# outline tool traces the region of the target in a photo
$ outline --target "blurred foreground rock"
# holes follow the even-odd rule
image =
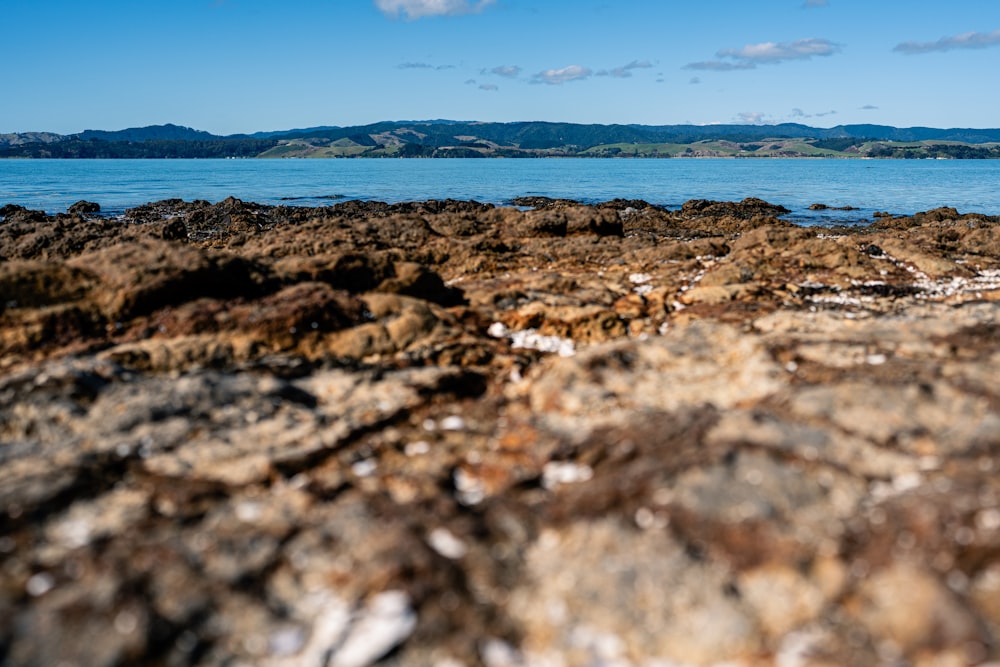
[[[847,229],[796,228],[778,217],[784,210],[756,199],[733,203],[695,201],[674,212],[629,200],[591,206],[535,198],[526,211],[467,202],[349,202],[323,209],[275,208],[242,202],[160,202],[129,211],[123,220],[101,218],[93,204],[56,217],[11,206],[0,209],[0,630],[0,663],[14,665],[541,666],[978,665],[1000,660],[1000,220],[944,209]]]

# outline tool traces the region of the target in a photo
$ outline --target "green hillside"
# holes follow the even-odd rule
[[[581,124],[540,122],[489,123],[441,121],[382,122],[363,126],[318,128],[242,135],[219,136],[172,124],[108,132],[90,130],[73,136],[36,133],[0,135],[0,157],[39,158],[319,158],[564,157],[573,156],[603,158],[796,157],[841,157],[911,159],[1000,159],[1000,130],[968,129],[899,128],[867,125],[814,128],[797,124],[763,125],[669,125],[665,126]]]

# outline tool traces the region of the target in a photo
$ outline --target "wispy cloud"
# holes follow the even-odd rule
[[[490,84],[483,84],[479,85],[479,90],[490,91],[498,91],[499,87],[494,84]]]
[[[623,66],[614,68],[609,70],[603,70],[596,72],[597,76],[610,76],[616,78],[628,78],[632,76],[632,70],[639,69],[652,68],[653,64],[647,60],[642,61],[634,60]]]
[[[814,8],[825,7],[829,6],[828,0],[807,0],[802,4],[803,8]]]
[[[791,112],[790,117],[798,119],[818,118],[837,114],[837,110],[831,110],[823,112],[811,113],[807,113],[799,108],[794,108]]]
[[[932,42],[921,42],[911,41],[898,44],[894,47],[893,51],[909,55],[921,54],[933,52],[946,51],[958,49],[979,49],[1000,46],[1000,29],[988,33],[976,32],[970,32],[952,36],[946,36]]]
[[[397,65],[397,69],[412,69],[433,70],[440,71],[450,69],[454,69],[455,65],[439,65],[437,66],[421,62],[405,62]]]
[[[404,14],[408,21],[430,16],[457,15],[481,12],[490,5],[496,2],[495,0],[374,0],[374,4],[382,13],[391,18],[397,18]]]
[[[592,69],[579,65],[571,65],[561,69],[553,69],[545,70],[534,75],[532,81],[534,83],[542,83],[550,85],[559,85],[569,82],[589,78],[593,73]]]
[[[869,104],[860,107],[861,110],[877,110],[880,108],[877,106]]]
[[[507,78],[517,78],[522,71],[521,67],[514,65],[505,65],[482,70],[481,74],[491,74]]]
[[[737,114],[736,121],[742,124],[757,125],[766,125],[773,124],[773,122],[764,112],[742,112]]]
[[[712,61],[703,61],[690,63],[684,66],[684,69],[703,71],[729,71],[755,69],[756,65],[754,63],[740,62],[732,62],[717,60]]]
[[[716,53],[717,60],[694,62],[686,65],[685,69],[708,71],[729,71],[755,69],[758,65],[775,64],[797,60],[809,60],[815,56],[822,57],[830,56],[840,52],[842,47],[826,39],[816,38],[810,38],[787,42],[768,42],[747,45],[743,47],[723,49]]]
[[[692,77],[689,81],[690,86],[691,85],[696,85],[701,84],[702,80],[699,77],[695,76],[697,77]]]

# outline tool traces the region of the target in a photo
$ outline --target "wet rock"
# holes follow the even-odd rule
[[[786,208],[779,205],[771,204],[758,198],[747,198],[739,202],[721,202],[709,200],[692,200],[685,202],[682,206],[681,213],[689,215],[696,214],[704,216],[708,215],[719,216],[729,216],[744,219],[750,219],[757,216],[766,215],[775,216],[791,212]]]
[[[31,210],[19,205],[8,204],[0,208],[0,216],[8,223],[32,223],[45,222],[47,217],[44,211]]]
[[[93,214],[101,211],[100,205],[94,202],[84,201],[82,200],[75,203],[68,208],[68,213],[72,215]]]
[[[820,203],[813,203],[808,208],[809,210],[818,211],[832,210],[843,211],[851,211],[858,210],[856,207],[850,206],[833,207],[826,204]]]

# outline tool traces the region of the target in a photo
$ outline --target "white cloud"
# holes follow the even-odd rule
[[[877,110],[880,108],[877,106],[869,104],[860,107],[861,110]]]
[[[811,38],[782,43],[767,42],[759,44],[751,44],[738,49],[723,49],[716,54],[721,58],[732,58],[739,61],[757,64],[766,64],[777,63],[790,60],[798,60],[809,59],[814,56],[830,56],[840,51],[840,47],[826,39]]]
[[[602,70],[596,73],[599,76],[609,76],[617,78],[628,78],[632,76],[632,70],[637,69],[652,68],[653,64],[648,61],[640,61],[635,60],[623,66],[614,68],[610,70]]]
[[[693,77],[689,80],[689,84],[694,85],[702,84],[700,83],[702,82],[701,78],[696,76],[697,77]]]
[[[480,90],[489,91],[498,91],[499,87],[494,84],[481,84],[479,87]]]
[[[737,121],[742,124],[759,125],[764,125],[773,124],[773,122],[764,112],[742,112],[737,115]]]
[[[895,46],[893,50],[904,54],[910,55],[958,49],[979,49],[1000,46],[1000,29],[988,33],[970,32],[952,36],[947,36],[933,42],[904,42]]]
[[[758,44],[750,44],[740,48],[722,49],[716,53],[718,60],[695,62],[686,65],[685,69],[708,71],[729,71],[754,69],[759,65],[780,63],[793,60],[808,60],[815,56],[830,56],[841,51],[840,46],[826,39],[809,38],[788,42],[766,42]]]
[[[521,67],[514,65],[507,65],[505,66],[498,66],[488,70],[483,70],[482,74],[491,74],[507,78],[517,78],[522,71]]]
[[[592,70],[586,67],[578,65],[571,65],[561,69],[552,69],[543,71],[534,75],[533,82],[538,83],[544,83],[550,85],[559,85],[564,83],[588,78],[593,74]]]
[[[404,14],[408,21],[430,16],[457,15],[482,12],[489,5],[494,4],[496,0],[429,0],[374,0],[374,4],[382,13],[391,18],[396,18]]]

